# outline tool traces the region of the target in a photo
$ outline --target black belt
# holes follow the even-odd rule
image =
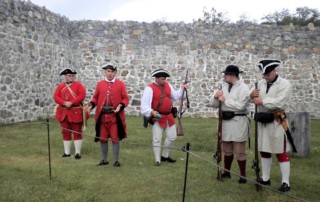
[[[246,116],[248,114],[233,114],[236,116]]]
[[[115,112],[102,112],[102,114],[106,114],[105,115],[107,114],[111,114]]]
[[[166,115],[168,115],[172,113],[170,112],[165,113],[159,112],[159,113],[159,114]]]
[[[237,113],[230,111],[223,111],[222,114],[222,119],[225,120],[229,120],[235,117],[236,116],[246,116],[246,114],[244,113]]]
[[[105,106],[103,107],[102,108],[102,112],[106,114],[110,114],[113,113],[113,109],[114,110],[112,106]]]

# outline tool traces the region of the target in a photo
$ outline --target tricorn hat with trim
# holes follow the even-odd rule
[[[163,69],[158,69],[154,71],[151,73],[152,78],[153,77],[157,77],[155,78],[160,77],[170,77],[170,76],[169,72]]]
[[[266,74],[270,72],[281,64],[281,61],[277,60],[265,59],[266,60],[261,60],[258,65],[259,68],[262,73],[262,74]]]
[[[240,71],[238,66],[234,65],[228,65],[224,71],[221,73],[235,75],[239,75],[239,73],[243,73],[243,71]]]
[[[102,69],[106,70],[109,69],[113,71],[117,71],[117,66],[116,68],[113,64],[110,63],[102,65]]]
[[[61,76],[62,75],[72,74],[76,74],[78,73],[74,70],[69,68],[64,69],[63,71],[61,71],[59,75]]]

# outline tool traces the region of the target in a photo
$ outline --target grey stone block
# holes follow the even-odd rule
[[[309,112],[289,112],[291,113],[286,113],[289,125],[290,131],[292,135],[297,151],[297,153],[290,153],[294,156],[304,157],[309,155],[310,151],[310,116]]]

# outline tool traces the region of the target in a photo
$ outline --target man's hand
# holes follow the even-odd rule
[[[225,101],[225,97],[226,96],[222,95],[218,97],[218,100],[224,103]]]
[[[156,115],[159,113],[156,111],[152,110],[151,112],[151,116],[156,117]]]
[[[121,108],[122,105],[120,103],[114,111],[113,109],[114,113],[115,113],[119,112]]]
[[[182,83],[181,86],[181,88],[184,89],[182,90],[187,89],[187,87],[188,87],[186,83]]]
[[[259,97],[255,97],[254,99],[253,97],[253,101],[255,105],[263,105],[263,100]]]
[[[223,96],[223,91],[221,90],[217,90],[214,96],[214,99],[219,99],[221,101],[219,98],[219,97]]]
[[[256,97],[259,97],[259,93],[260,89],[254,89],[250,94],[250,96],[252,99]]]
[[[64,107],[65,105],[68,109],[69,108],[72,106],[72,102],[66,101],[64,103]]]
[[[89,104],[90,105],[86,105],[85,108],[84,108],[86,112],[90,113],[90,112],[92,108],[93,107]]]

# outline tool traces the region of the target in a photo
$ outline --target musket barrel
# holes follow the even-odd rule
[[[178,123],[177,132],[177,136],[183,136],[184,134],[183,128],[182,126],[182,122],[181,118],[182,120],[183,108],[183,99],[186,93],[186,97],[187,95],[187,90],[185,89],[183,89],[182,95],[179,108],[178,113]],[[187,69],[184,83],[186,84],[187,83],[188,75],[188,71]],[[187,108],[189,108],[189,103],[188,103],[187,104]],[[188,99],[187,97],[187,103],[188,101]]]
[[[255,154],[253,164],[253,166],[252,166],[255,171],[256,177],[256,190],[258,191],[262,191],[262,186],[260,184],[260,171],[259,164],[258,147],[258,123],[259,122],[255,121]],[[259,83],[255,82],[255,89],[258,89],[258,84]],[[255,105],[255,115],[257,112],[257,105]]]
[[[222,181],[221,161],[222,157],[222,150],[221,146],[222,142],[222,108],[222,104],[220,100],[219,102],[219,107],[218,111],[219,115],[218,129],[217,146],[217,150],[215,155],[216,161],[218,167],[217,168],[217,179],[220,181]],[[222,85],[220,83],[219,88],[220,91],[222,89]]]

